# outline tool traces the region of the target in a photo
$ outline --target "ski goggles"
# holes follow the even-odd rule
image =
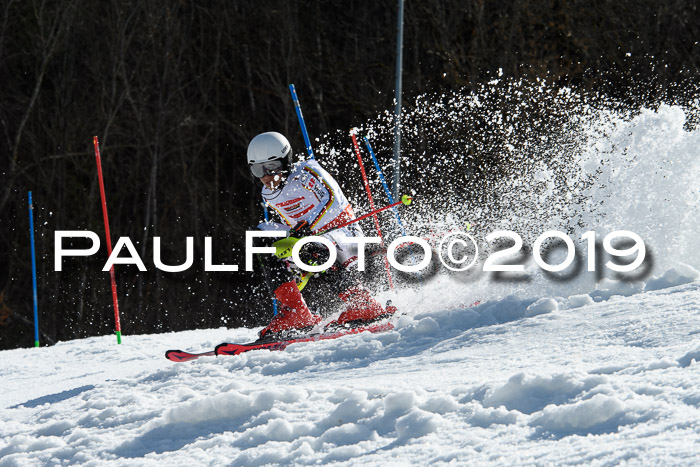
[[[266,175],[272,175],[279,174],[285,171],[283,162],[279,160],[270,161],[261,163],[255,163],[249,164],[250,169],[253,175],[258,178],[262,178]]]

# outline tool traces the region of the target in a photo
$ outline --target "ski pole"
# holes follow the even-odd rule
[[[36,271],[35,248],[33,214],[32,192],[28,191],[29,216],[31,251],[32,272],[33,290],[33,306],[34,328],[34,346],[39,348],[39,338],[38,315],[38,305],[37,284]]]
[[[382,170],[379,164],[371,145],[367,137],[364,137],[363,139],[377,171],[385,192],[390,203],[393,203],[394,201],[393,197],[386,181]],[[395,215],[396,219],[401,231],[402,235],[406,236],[406,231],[403,225],[400,217],[397,210],[394,207],[393,211]]]
[[[267,223],[269,220],[269,213],[266,200],[265,200],[263,196],[262,207],[263,205],[264,218]],[[277,299],[273,297],[272,301],[273,305],[273,315],[276,316],[278,311],[277,303]]]
[[[362,159],[359,146],[356,138],[354,129],[350,129],[350,134],[358,161],[365,189],[366,190],[371,210],[375,212],[375,207],[368,180]],[[380,244],[383,249],[384,245],[377,213],[373,215],[376,230],[380,240]],[[393,290],[393,280],[390,269],[390,266],[387,258],[385,256],[385,265],[390,286]]]
[[[401,200],[375,210],[365,214],[361,216],[343,223],[334,227],[322,230],[315,234],[318,235],[325,233],[331,230],[339,229],[345,227],[354,223],[360,221],[384,211],[395,207],[403,204],[407,206],[412,203],[412,197],[407,195],[402,195]]]
[[[385,210],[393,208],[402,204],[407,206],[412,203],[412,197],[403,194],[400,201],[394,203],[372,211],[354,219],[352,219],[339,225],[320,230],[312,234],[311,236],[318,236],[328,232],[343,228],[354,223],[358,222]],[[285,237],[273,243],[278,248],[277,257],[287,257],[290,255],[284,252],[288,247],[290,252],[292,247],[300,239],[295,237]]]
[[[109,256],[112,254],[112,248],[107,209],[102,171],[101,159],[100,155],[98,137],[94,136],[93,140],[95,152],[98,175],[100,190],[102,204],[103,216],[105,227],[106,242]],[[114,265],[112,265],[110,271],[112,294],[115,316],[115,331],[117,338],[117,343],[121,345],[121,333],[116,283]]]
[[[306,127],[302,113],[299,100],[297,95],[294,84],[290,84],[289,87],[295,107],[296,112],[301,128],[305,144],[306,144],[306,150],[311,159],[315,159]]]
[[[366,214],[336,226],[324,229],[312,234],[311,236],[319,236],[328,232],[343,228],[354,223],[358,222],[385,210],[390,209],[402,204],[407,206],[412,203],[412,197],[407,195],[403,195],[400,201],[394,203],[375,210]],[[274,242],[273,245],[276,249],[275,255],[279,258],[287,258],[291,256],[291,253],[294,246],[300,239],[295,237],[288,236]]]

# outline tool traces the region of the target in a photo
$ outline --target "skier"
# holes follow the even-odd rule
[[[357,321],[370,321],[395,312],[396,308],[388,305],[385,310],[360,284],[356,274],[358,245],[346,242],[346,238],[362,236],[362,230],[357,223],[340,228],[336,228],[355,217],[352,208],[334,178],[313,159],[293,164],[292,159],[293,153],[289,142],[281,133],[267,132],[255,136],[248,145],[247,160],[252,174],[262,182],[262,198],[279,215],[286,225],[266,222],[257,227],[262,230],[287,230],[292,237],[300,238],[322,232],[322,236],[330,240],[336,246],[337,258],[335,263],[323,276],[334,277],[335,291],[345,304],[345,309],[333,323],[342,325]],[[267,285],[278,301],[278,313],[260,333],[260,338],[291,330],[305,329],[318,324],[322,318],[310,311],[286,262],[271,254],[260,256],[264,268]]]

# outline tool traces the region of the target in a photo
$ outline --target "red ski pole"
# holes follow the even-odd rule
[[[321,230],[314,235],[320,235],[331,230],[338,229],[345,227],[354,223],[360,221],[384,211],[398,206],[402,204],[409,206],[412,202],[412,197],[407,195],[402,195],[401,200],[370,212],[341,224],[325,230]]]
[[[112,248],[107,209],[100,154],[99,147],[98,137],[94,136],[93,140],[95,152],[100,191],[102,204],[103,216],[105,228],[105,232],[108,255],[111,256],[112,252]],[[121,333],[116,283],[114,265],[112,265],[110,271],[112,294],[115,316],[115,330],[117,338],[117,343],[121,345]]]

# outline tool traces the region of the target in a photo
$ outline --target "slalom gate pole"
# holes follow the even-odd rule
[[[365,144],[371,156],[386,194],[390,203],[394,204],[394,200],[377,159],[367,137],[364,137]],[[407,234],[406,230],[403,225],[397,209],[393,207],[393,211],[400,229],[402,235],[406,236]],[[411,257],[415,261],[415,255],[411,252]],[[423,285],[423,280],[419,278],[421,285]]]
[[[101,159],[100,155],[98,137],[94,135],[93,139],[101,197],[103,216],[105,228],[105,232],[108,255],[111,256],[112,252],[111,236],[110,234],[105,192],[103,179]],[[115,316],[115,331],[117,338],[117,343],[121,345],[121,332],[118,303],[114,265],[112,265],[110,271],[112,294]]]
[[[398,197],[400,180],[400,158],[401,136],[402,95],[402,75],[403,53],[404,8],[404,0],[399,0],[399,5],[397,19],[397,39],[395,91],[395,110],[394,115],[395,119],[394,126],[394,161],[393,184],[393,190],[396,197]]]
[[[311,159],[315,159],[313,151],[304,120],[300,105],[299,99],[298,99],[294,84],[290,84],[289,87],[291,94],[292,98],[294,102],[296,112],[301,128],[305,144],[306,144],[306,150]]]
[[[382,170],[380,166],[370,143],[367,137],[363,137],[367,149],[372,159],[389,202],[393,204],[394,200],[389,187],[386,181]],[[398,211],[395,207],[393,211],[395,215],[396,219],[401,231],[402,235],[406,236],[406,231],[399,215]]]
[[[363,163],[360,151],[359,145],[358,145],[354,130],[351,130],[350,133],[356,155],[363,180],[364,187],[367,193],[371,211],[375,211],[376,209],[374,205],[373,199],[365,169]],[[376,213],[373,215],[375,223],[375,227],[379,237],[383,242],[380,226]]]
[[[361,156],[360,149],[356,138],[354,129],[350,129],[350,134],[358,161],[365,189],[367,193],[371,211],[376,211],[368,180]],[[381,242],[382,248],[384,245],[383,239],[377,214],[375,213],[373,216],[376,230]],[[394,289],[393,281],[388,260],[385,256],[385,265],[387,272],[389,283],[391,288]]]
[[[269,220],[269,213],[266,200],[263,197],[262,203],[265,221],[268,222]],[[273,315],[276,316],[278,312],[277,301],[277,299],[273,297],[272,299],[273,307]]]
[[[32,275],[33,287],[33,307],[34,329],[34,346],[39,348],[39,337],[38,314],[38,303],[37,284],[36,271],[35,248],[34,228],[33,219],[33,210],[32,193],[30,190],[28,193],[29,217],[31,252]]]

